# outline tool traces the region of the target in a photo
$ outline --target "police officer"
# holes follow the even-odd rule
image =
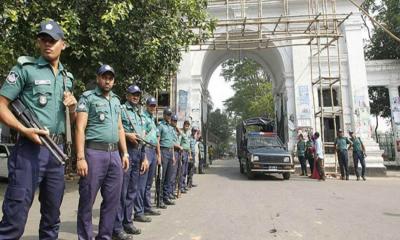
[[[189,158],[191,159],[192,157],[190,149],[190,136],[191,134],[189,129],[190,127],[190,122],[187,120],[185,120],[183,126],[183,130],[181,136],[181,141],[180,145],[181,145],[183,149],[182,154],[182,168],[181,166],[182,172],[182,176],[180,181],[180,185],[179,185],[181,194],[182,193],[186,193],[188,189],[186,185],[186,181],[188,173],[188,164]]]
[[[195,160],[196,152],[195,147],[196,149],[197,136],[198,128],[193,126],[191,135],[189,139],[190,141],[190,147],[191,155],[190,153],[191,158],[189,158],[188,165],[188,171],[187,184],[188,188],[196,187],[198,185],[193,184],[193,176],[196,170],[195,167]]]
[[[89,240],[93,239],[92,217],[92,209],[99,188],[103,199],[100,210],[99,232],[96,239],[111,239],[114,222],[121,193],[123,170],[129,169],[129,155],[126,147],[125,134],[121,119],[121,107],[119,97],[111,91],[114,84],[115,73],[113,68],[108,65],[102,65],[97,72],[97,86],[94,90],[90,90],[83,93],[79,101],[77,109],[76,134],[77,168],[77,172],[81,177],[79,181],[79,200],[77,220],[77,227],[78,239],[83,240]],[[122,159],[120,156],[120,151],[122,154]]]
[[[158,128],[160,136],[159,137],[159,141],[161,154],[162,168],[162,179],[163,179],[161,195],[164,205],[174,205],[175,203],[169,198],[170,188],[171,179],[173,175],[173,168],[175,163],[175,159],[173,150],[174,146],[174,139],[175,135],[174,134],[175,128],[171,124],[171,120],[172,112],[169,108],[165,108],[163,112],[163,120],[159,122]]]
[[[151,189],[153,182],[154,177],[156,173],[156,168],[158,164],[161,164],[161,156],[159,150],[159,145],[158,141],[159,133],[156,124],[155,113],[156,115],[157,100],[153,97],[149,97],[146,101],[146,109],[143,113],[143,117],[145,122],[145,132],[146,130],[145,140],[153,145],[146,145],[145,150],[146,157],[149,163],[149,168],[148,170],[143,202],[144,208],[144,215],[153,216],[160,215],[160,212],[153,209],[151,202]]]
[[[3,204],[3,215],[0,225],[0,239],[19,239],[23,234],[29,210],[33,200],[36,189],[40,188],[39,199],[41,206],[41,215],[39,234],[39,239],[57,239],[60,225],[60,210],[65,186],[64,181],[64,167],[57,162],[48,149],[43,146],[39,138],[40,135],[49,134],[57,144],[62,144],[65,130],[65,106],[69,109],[71,119],[75,121],[75,114],[76,100],[71,93],[73,82],[73,77],[60,62],[61,51],[65,49],[64,34],[57,22],[50,20],[41,23],[37,38],[37,43],[40,49],[41,56],[37,59],[28,56],[19,57],[17,63],[10,71],[0,91],[0,120],[11,128],[16,130],[21,134],[8,161],[8,176],[9,184],[5,193]],[[35,113],[40,123],[48,129],[48,131],[24,127],[13,115],[8,108],[10,102],[19,98],[25,106]]]
[[[179,169],[180,159],[181,153],[183,149],[180,144],[181,134],[181,133],[177,125],[178,118],[176,114],[173,114],[171,118],[171,125],[174,129],[174,154],[175,162],[173,165],[173,171],[169,190],[169,198],[171,199],[175,199],[174,190],[175,192],[176,185],[176,180],[178,175],[179,177],[178,167]],[[181,171],[180,168],[179,171]]]
[[[205,155],[204,153],[205,149],[202,136],[200,136],[197,141],[199,152],[199,168],[198,173],[201,174],[205,174],[204,169],[206,166]]]
[[[361,180],[360,179],[360,173],[358,167],[358,162],[360,162],[362,168],[361,175],[362,178],[365,182],[366,178],[365,175],[366,167],[365,160],[366,152],[365,147],[360,137],[357,137],[355,133],[351,130],[349,130],[350,140],[353,144],[352,149],[353,147],[353,154],[354,168],[355,174],[357,177],[357,181]]]
[[[343,132],[341,128],[338,131],[338,136],[335,140],[334,144],[334,148],[338,155],[339,164],[341,173],[341,179],[344,180],[349,180],[348,163],[348,153],[347,149],[348,149],[347,145],[350,144],[349,149],[352,145],[352,142],[346,137],[343,136]]]
[[[140,230],[133,225],[132,216],[133,209],[141,209],[143,205],[143,197],[145,186],[145,182],[139,180],[141,174],[145,178],[147,178],[147,174],[148,162],[145,156],[144,151],[145,151],[143,143],[140,139],[144,137],[145,131],[144,127],[145,123],[141,111],[139,103],[141,95],[141,91],[139,87],[135,85],[132,85],[127,88],[126,102],[122,107],[122,122],[125,132],[127,143],[128,152],[130,157],[130,168],[124,175],[121,195],[120,204],[114,226],[113,239],[130,239],[131,236],[128,236],[124,233],[133,234],[139,234]]]
[[[300,176],[307,176],[307,171],[305,155],[306,147],[306,143],[302,134],[299,134],[298,136],[297,149],[297,156],[301,166],[301,172]]]
[[[311,134],[308,134],[308,139],[306,143],[305,158],[308,160],[310,168],[311,173],[311,177],[312,176],[314,168],[314,162],[313,145],[314,145],[313,143]]]

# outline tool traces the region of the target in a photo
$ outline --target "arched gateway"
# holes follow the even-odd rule
[[[191,118],[194,126],[202,126],[207,123],[206,115],[209,98],[207,90],[210,78],[216,67],[228,58],[248,57],[256,61],[272,76],[274,101],[277,122],[281,130],[281,136],[287,144],[289,150],[293,150],[297,134],[305,129],[311,129],[322,133],[326,153],[332,153],[332,142],[335,136],[335,129],[342,128],[346,131],[352,129],[362,138],[367,150],[367,168],[369,175],[385,175],[386,172],[378,145],[372,140],[369,119],[368,87],[361,29],[362,24],[358,9],[347,0],[292,0],[273,1],[261,0],[229,0],[221,1],[209,1],[208,11],[217,21],[217,28],[212,39],[192,47],[191,51],[184,54],[177,77],[177,109],[180,120]],[[327,154],[326,167],[335,167],[335,154]]]

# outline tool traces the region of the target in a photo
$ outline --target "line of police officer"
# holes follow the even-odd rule
[[[155,121],[156,99],[149,97],[146,102],[146,110],[142,111],[139,105],[142,92],[137,85],[128,86],[125,104],[121,104],[118,96],[111,91],[115,80],[115,71],[110,65],[102,65],[97,71],[97,85],[95,89],[84,92],[78,102],[72,93],[74,79],[72,74],[66,71],[60,61],[61,52],[65,49],[64,33],[56,21],[49,20],[41,23],[37,38],[41,54],[40,58],[20,57],[16,66],[12,68],[0,91],[0,121],[19,132],[20,136],[8,161],[9,175],[9,182],[3,203],[3,217],[0,223],[0,239],[19,239],[23,234],[29,210],[32,204],[36,189],[40,189],[39,197],[41,217],[39,231],[39,239],[57,239],[60,225],[60,210],[65,186],[64,179],[64,166],[57,163],[47,148],[41,145],[40,135],[48,135],[62,148],[64,143],[65,125],[65,108],[69,109],[70,119],[76,123],[75,142],[76,146],[77,172],[81,177],[79,181],[79,201],[77,219],[77,227],[78,239],[132,239],[132,234],[139,234],[140,230],[133,225],[133,221],[151,222],[149,215],[161,215],[152,208],[150,191],[155,173],[157,164],[162,164],[163,174],[162,208],[173,203],[176,176],[182,176],[178,184],[182,193],[186,192],[189,187],[194,186],[192,182],[194,170],[193,160],[196,128],[189,134],[189,122],[185,122],[182,132],[176,126],[177,117],[168,109],[164,110],[163,119],[157,127]],[[8,108],[10,102],[18,98],[37,116],[46,129],[27,128],[20,123]],[[92,223],[92,208],[99,190],[102,197],[98,235],[94,237]],[[181,161],[182,175],[177,172],[177,161]]]

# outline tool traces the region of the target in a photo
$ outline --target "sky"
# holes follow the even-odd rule
[[[214,105],[214,110],[218,108],[222,110],[226,108],[223,105],[223,101],[233,96],[234,95],[234,91],[231,87],[229,83],[225,82],[224,77],[220,76],[222,68],[221,65],[216,68],[210,79],[209,85],[208,88],[212,101]]]

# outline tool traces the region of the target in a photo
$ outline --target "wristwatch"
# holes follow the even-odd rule
[[[129,154],[128,153],[125,153],[124,152],[123,157],[125,157],[129,158]]]

